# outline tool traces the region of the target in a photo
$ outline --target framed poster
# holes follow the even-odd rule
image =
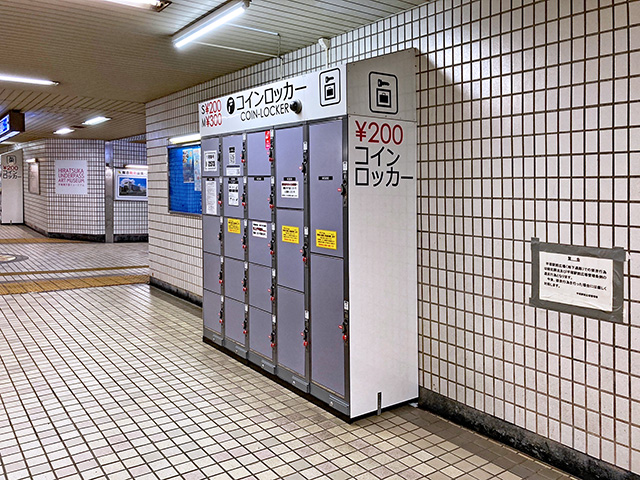
[[[115,183],[115,200],[123,200],[146,201],[148,200],[147,191],[147,181],[148,175],[146,169],[139,168],[121,169],[116,168],[115,171],[116,182]]]
[[[59,195],[88,195],[88,166],[86,160],[55,160],[55,193]]]
[[[169,211],[173,213],[183,213],[200,215],[202,213],[201,156],[201,146],[192,144],[169,147],[168,152],[169,192]]]
[[[32,162],[28,163],[29,168],[28,171],[28,193],[39,195],[40,193],[39,163],[37,162]]]

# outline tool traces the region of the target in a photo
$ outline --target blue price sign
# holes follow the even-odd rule
[[[1,119],[0,120],[0,136],[4,134],[10,130],[10,117],[8,113],[6,116]]]

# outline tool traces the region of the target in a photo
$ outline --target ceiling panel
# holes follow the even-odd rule
[[[331,37],[423,3],[425,0],[397,0],[385,1],[363,0],[253,0],[249,9],[230,26],[225,26],[202,38],[203,42],[265,53],[260,55],[194,44],[178,52],[171,44],[171,35],[225,2],[218,0],[176,0],[162,12],[154,12],[100,0],[0,0],[0,19],[2,23],[3,45],[0,60],[0,73],[51,79],[61,83],[54,87],[22,86],[14,83],[0,82],[0,112],[16,108],[26,113],[27,131],[11,140],[20,142],[53,136],[53,131],[64,126],[77,125],[96,115],[106,115],[114,120],[98,126],[79,129],[66,138],[113,139],[143,133],[145,128],[144,103],[171,93],[263,61],[269,55],[289,52],[316,42],[319,37]],[[278,33],[281,37],[248,30],[241,26]]]

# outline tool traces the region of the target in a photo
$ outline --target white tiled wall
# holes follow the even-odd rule
[[[120,200],[114,200],[114,235],[147,235],[148,229],[148,213],[147,202],[142,201]],[[111,142],[113,149],[113,166],[120,169],[126,165],[146,165],[147,159],[146,143],[143,135]]]
[[[332,63],[351,61],[414,46],[421,51],[419,79],[420,239],[420,384],[426,388],[625,469],[640,473],[640,268],[636,265],[640,255],[640,1],[606,0],[438,0],[334,38],[330,58]],[[167,213],[167,138],[197,131],[197,102],[280,78],[278,62],[269,61],[147,104],[148,159],[150,166],[150,251],[153,276],[200,296],[201,290],[200,219]],[[629,260],[625,266],[625,325],[619,325],[530,307],[530,238],[551,242],[626,248]],[[324,60],[317,45],[285,56],[284,76],[296,75],[320,68]]]
[[[22,145],[23,155],[24,160],[36,158],[38,162],[40,178],[40,194],[35,194],[29,193],[28,187],[29,175],[29,166],[25,161],[24,165],[24,223],[29,226],[41,232],[48,232],[48,208],[46,191],[43,187],[49,166],[49,161],[46,154],[46,140],[42,140]]]

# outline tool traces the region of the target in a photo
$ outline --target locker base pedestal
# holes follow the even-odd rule
[[[252,351],[249,351],[247,357],[250,363],[275,376],[276,367],[271,361],[266,359],[262,356]]]
[[[203,340],[207,343],[212,343],[219,346],[222,346],[224,341],[222,337],[220,335],[213,331],[207,328],[203,328]]]
[[[310,392],[312,396],[318,399],[322,402],[326,404],[331,408],[336,410],[346,415],[350,415],[350,410],[349,405],[347,401],[338,397],[334,394],[317,385],[312,383],[310,386]]]
[[[277,376],[282,380],[305,393],[309,393],[309,383],[304,379],[290,371],[284,368],[280,367],[277,370]]]

